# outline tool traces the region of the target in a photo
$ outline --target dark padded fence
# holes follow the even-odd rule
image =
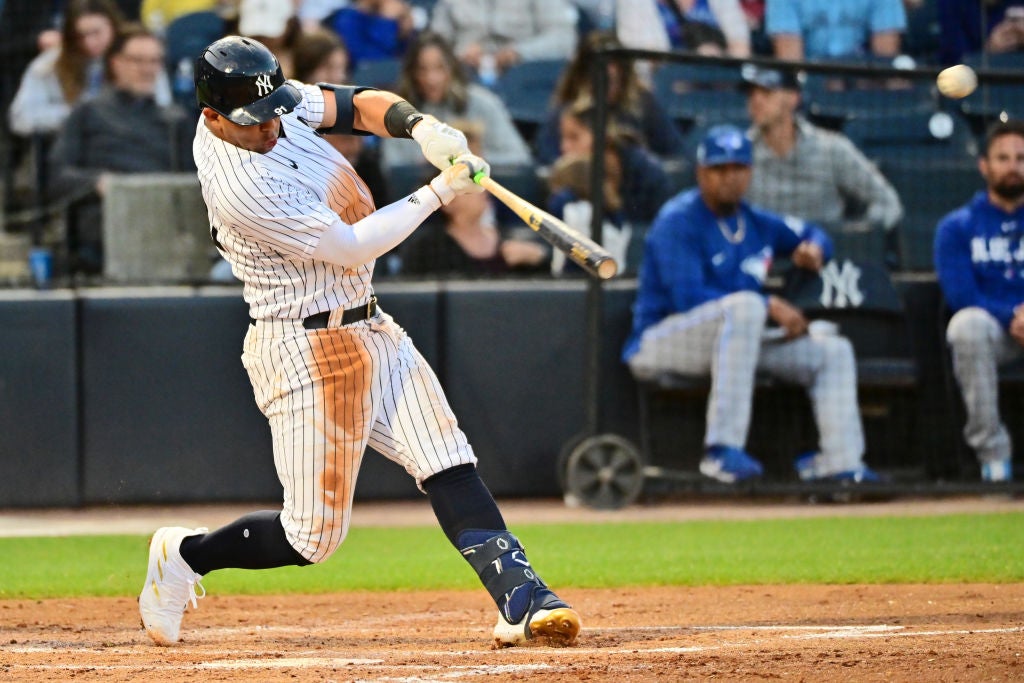
[[[0,463],[0,506],[59,506],[83,504],[278,500],[280,493],[272,463],[269,430],[255,405],[239,356],[248,316],[238,290],[178,289],[84,291],[80,294],[10,295],[0,301]],[[559,456],[587,432],[588,397],[584,377],[587,356],[587,283],[579,282],[390,283],[378,289],[382,305],[409,333],[437,373],[481,462],[481,472],[497,496],[512,497],[560,495]],[[897,279],[920,369],[916,391],[901,413],[878,411],[865,415],[869,461],[891,468],[916,470],[919,482],[977,481],[977,465],[960,440],[956,398],[947,391],[938,288],[927,275]],[[627,279],[604,286],[597,353],[600,378],[598,429],[637,440],[637,387],[617,357],[628,330],[635,283]],[[663,407],[657,464],[687,468],[699,453],[703,402]],[[358,499],[393,499],[420,496],[407,473],[374,452],[367,452],[357,487]],[[750,446],[781,477],[799,443],[780,434],[775,414],[756,399]],[[1016,443],[1024,443],[1019,424],[1009,419]],[[788,419],[806,428],[797,411]]]

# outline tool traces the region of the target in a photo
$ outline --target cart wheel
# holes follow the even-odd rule
[[[589,432],[584,431],[574,435],[564,442],[559,452],[556,468],[556,472],[557,482],[560,490],[564,492],[568,490],[567,474],[569,458],[574,450],[589,436]]]
[[[635,501],[641,492],[644,477],[643,466],[639,452],[629,441],[615,435],[607,434],[587,438],[577,445],[570,453],[566,469],[567,495],[587,506],[596,509],[610,510],[624,507]]]

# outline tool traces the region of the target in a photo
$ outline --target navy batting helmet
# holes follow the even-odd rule
[[[266,46],[250,37],[229,36],[213,42],[197,58],[195,68],[195,86],[199,104],[210,108],[239,125],[255,125],[292,111],[301,100],[301,94],[297,88],[286,82],[278,60]]]

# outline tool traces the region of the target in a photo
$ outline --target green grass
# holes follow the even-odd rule
[[[519,525],[515,529],[544,578],[552,585],[580,587],[810,583],[899,583],[1024,582],[1024,513],[924,517],[828,518],[749,521],[698,521],[682,523],[627,523],[572,525]],[[224,570],[211,574],[203,583],[212,594],[318,593],[349,590],[470,589],[478,586],[476,576],[436,528],[354,528],[340,550],[324,564],[303,568],[291,567],[265,571]],[[133,536],[0,538],[0,599],[87,596],[135,596],[145,575],[146,538]]]

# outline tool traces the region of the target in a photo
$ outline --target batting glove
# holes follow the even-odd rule
[[[446,206],[458,195],[483,192],[484,188],[473,180],[477,174],[489,175],[490,169],[489,165],[483,158],[470,154],[464,154],[455,158],[447,168],[430,182],[430,187],[438,196],[441,200],[442,204]]]
[[[427,115],[412,128],[411,136],[420,146],[423,154],[428,161],[436,167],[442,170],[448,169],[454,159],[469,152],[467,139],[461,131],[439,121],[431,115]]]

